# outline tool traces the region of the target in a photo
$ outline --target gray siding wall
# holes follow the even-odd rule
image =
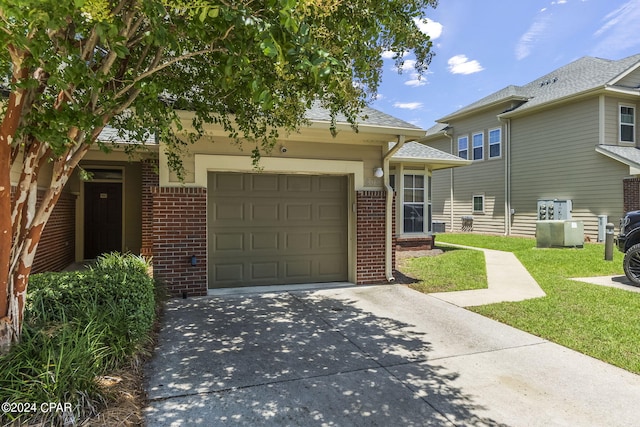
[[[496,233],[501,234],[505,232],[504,206],[505,200],[505,192],[504,188],[505,180],[505,145],[506,137],[505,128],[496,116],[505,109],[501,108],[452,123],[453,128],[454,148],[457,152],[457,141],[460,136],[468,135],[470,156],[473,149],[472,144],[473,133],[484,132],[484,160],[476,161],[468,166],[453,169],[454,206],[453,219],[454,217],[453,230],[461,230],[463,216],[473,216],[473,231],[483,233]],[[502,128],[502,157],[493,159],[488,158],[489,150],[488,131],[495,128]],[[484,195],[485,207],[484,213],[473,212],[473,195]]]
[[[451,176],[453,169],[437,170],[432,172],[432,220],[435,222],[444,222],[448,232],[456,229],[452,228],[451,217],[451,203],[450,190]],[[444,137],[436,141],[432,141],[428,145],[445,152],[451,153],[451,139]]]
[[[605,96],[605,134],[604,144],[609,145],[626,145],[629,143],[620,143],[619,126],[619,107],[621,104],[633,106],[635,107],[636,115],[636,120],[635,133],[636,145],[640,145],[638,142],[639,129],[638,122],[638,107],[635,101],[616,97]]]
[[[512,177],[512,206],[516,211],[512,224],[512,234],[535,235],[537,199],[570,199],[573,203],[572,219],[584,221],[585,234],[595,241],[597,234],[597,215],[609,215],[609,221],[615,224],[623,213],[622,179],[628,175],[628,167],[594,151],[599,139],[599,99],[595,98],[563,106],[521,118],[513,119],[511,131]],[[607,123],[606,134],[610,133],[610,107],[606,108]],[[617,110],[617,100],[613,111]]]

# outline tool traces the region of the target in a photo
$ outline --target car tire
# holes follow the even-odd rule
[[[625,274],[630,281],[636,286],[640,286],[640,243],[634,245],[627,250],[624,257],[623,266]]]

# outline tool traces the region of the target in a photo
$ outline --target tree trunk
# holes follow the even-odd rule
[[[0,128],[0,353],[6,352],[15,338],[14,334],[13,319],[9,310],[11,294],[13,287],[11,276],[11,255],[13,236],[12,219],[11,180],[12,152],[13,140],[20,121],[24,100],[24,90],[12,91],[7,102],[4,116]],[[14,81],[24,79],[28,73],[27,68],[17,67],[14,72]]]

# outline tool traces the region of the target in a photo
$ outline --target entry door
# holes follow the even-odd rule
[[[102,253],[122,250],[122,183],[105,183],[85,182],[84,187],[85,192],[84,213],[84,259],[93,259]]]

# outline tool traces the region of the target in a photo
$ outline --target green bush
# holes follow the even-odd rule
[[[0,402],[18,403],[23,402],[70,402],[74,413],[0,414],[0,424],[13,421],[39,422],[48,425],[61,425],[70,418],[85,418],[96,413],[100,404],[108,399],[99,385],[99,378],[114,369],[123,367],[148,339],[155,315],[155,288],[153,279],[147,274],[148,265],[142,257],[112,253],[99,258],[96,265],[84,271],[36,274],[30,277],[22,339],[9,353],[0,357]]]
[[[155,311],[155,299],[154,280],[147,274],[148,265],[144,258],[128,254],[109,253],[99,257],[95,265],[87,270],[73,272],[36,274],[30,277],[28,291],[25,318],[30,323],[44,323],[66,319],[81,319],[87,317],[87,307],[96,306],[109,312],[112,317],[111,322],[120,325],[132,343],[136,343],[145,337],[153,322]]]

